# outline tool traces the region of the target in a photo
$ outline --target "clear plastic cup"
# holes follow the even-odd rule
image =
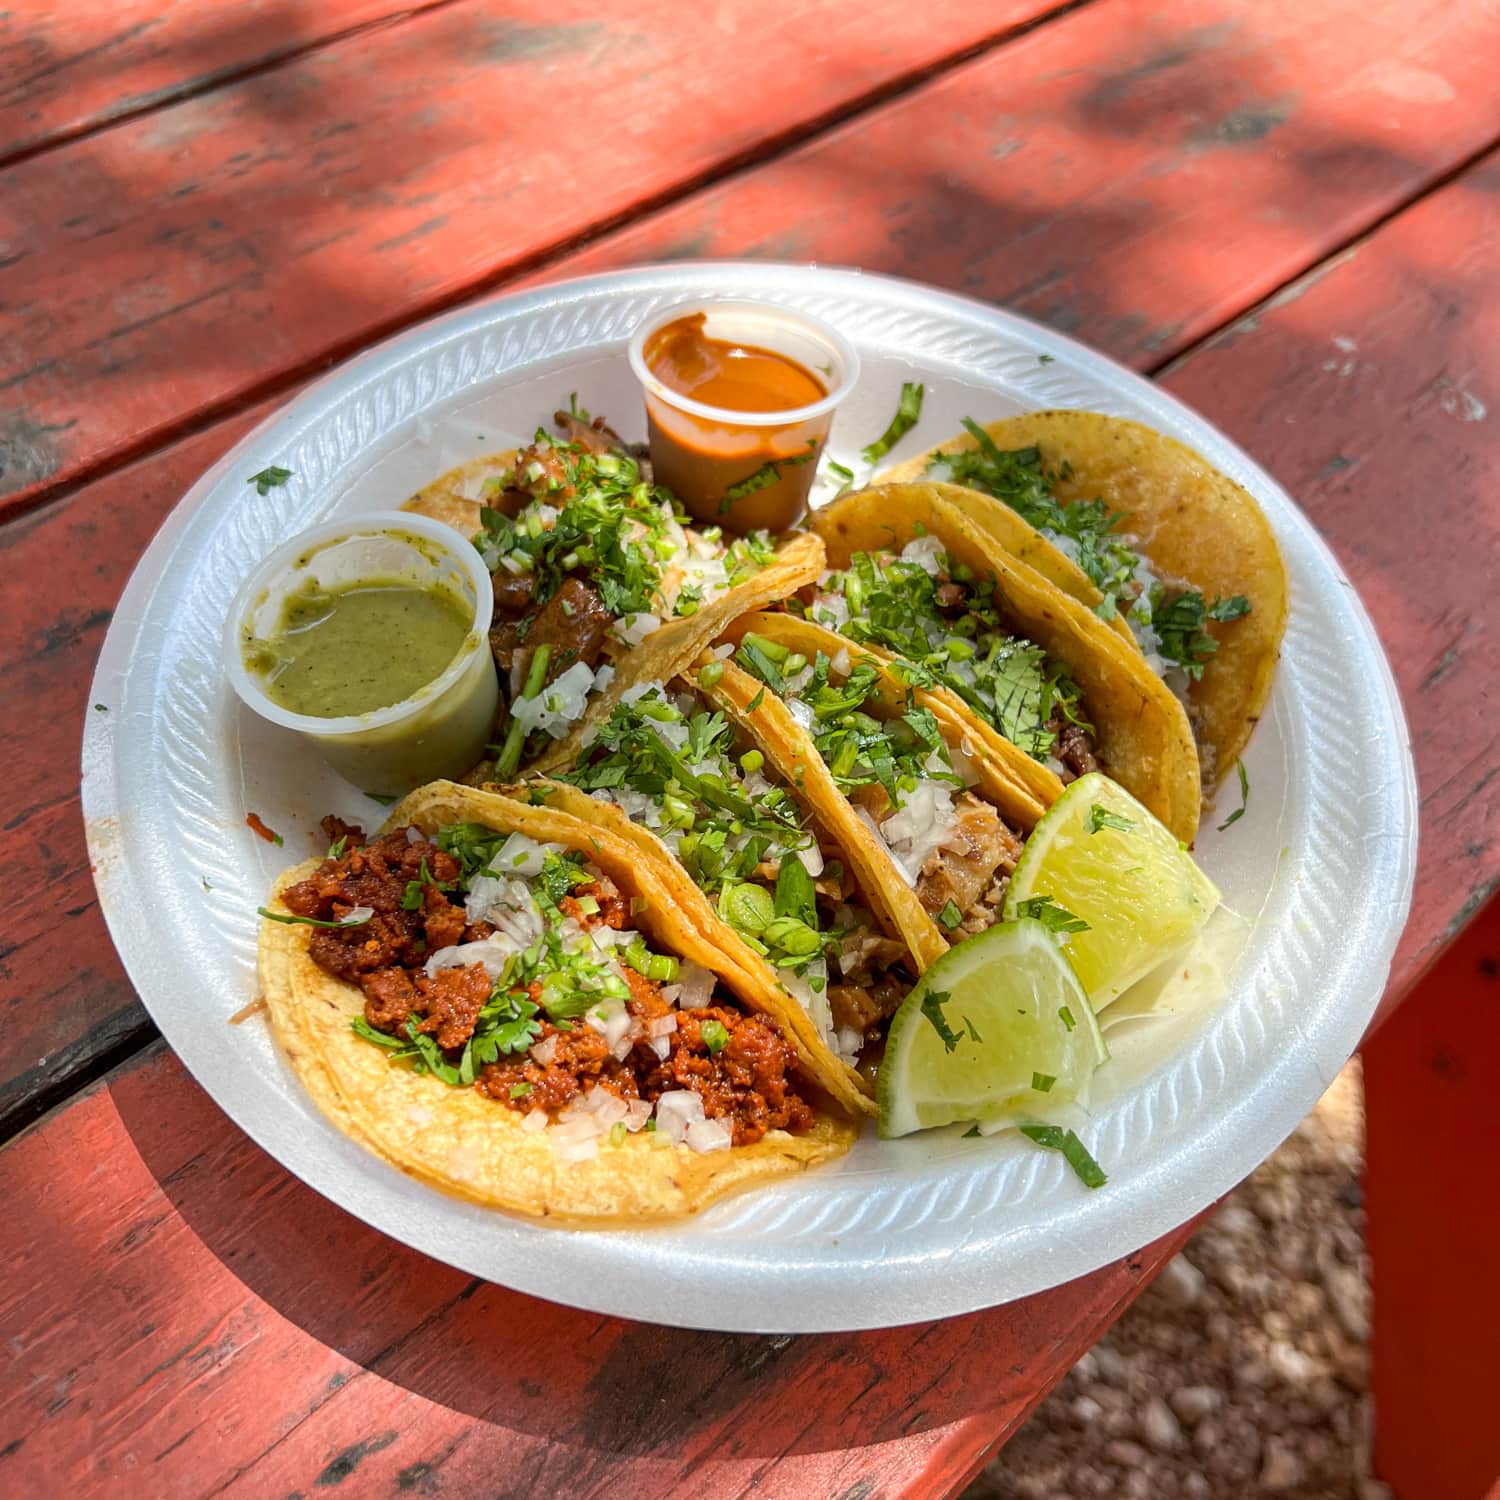
[[[836,410],[859,378],[859,359],[853,347],[834,328],[811,316],[770,303],[709,299],[671,306],[643,323],[629,343],[629,360],[644,392],[651,457],[656,482],[672,490],[697,519],[740,533],[762,528],[776,532],[790,528],[805,514],[807,498]],[[645,357],[648,339],[667,324],[702,312],[705,337],[762,348],[787,357],[818,377],[827,391],[820,400],[791,410],[750,412],[707,405],[669,387],[652,372]]]
[[[487,639],[494,603],[490,577],[477,548],[452,528],[417,515],[394,511],[370,513],[327,523],[299,535],[266,558],[242,586],[229,611],[223,641],[225,670],[236,693],[249,708],[271,723],[299,733],[337,770],[362,791],[395,796],[439,777],[461,775],[481,759],[493,729],[498,703],[498,682]],[[265,691],[263,678],[245,663],[246,646],[275,632],[288,593],[313,581],[321,588],[336,588],[367,580],[409,582],[421,588],[439,584],[473,608],[473,623],[446,669],[414,693],[389,706],[354,715],[326,718],[297,713],[275,702]],[[382,650],[382,642],[371,641],[371,651]]]

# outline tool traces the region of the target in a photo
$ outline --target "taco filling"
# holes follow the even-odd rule
[[[498,757],[498,773],[508,777],[583,720],[591,696],[607,688],[620,658],[676,619],[689,617],[772,563],[775,551],[765,531],[729,540],[718,527],[695,528],[673,493],[652,483],[647,470],[605,427],[568,421],[569,439],[554,439],[539,429],[532,444],[518,452],[507,476],[487,481],[481,532],[474,538],[493,576],[495,606],[490,645],[510,698],[510,720]]]
[[[792,606],[810,620],[861,644],[876,646],[898,659],[897,672],[913,688],[941,684],[957,694],[976,715],[1033,759],[1047,765],[1065,782],[1099,768],[1094,731],[1084,711],[1080,691],[1067,668],[1022,634],[1014,631],[997,606],[993,579],[979,579],[970,567],[953,563],[936,537],[919,535],[899,552],[854,553],[847,568],[825,572],[817,585],[804,589]]]
[[[1182,698],[1190,682],[1199,680],[1220,645],[1205,627],[1209,621],[1228,622],[1251,613],[1250,599],[1239,594],[1209,600],[1191,585],[1160,575],[1129,533],[1116,530],[1125,517],[1108,509],[1102,499],[1061,501],[1055,495],[1037,446],[1002,451],[981,425],[967,417],[963,424],[978,447],[932,455],[927,472],[946,469],[953,482],[985,493],[1010,507],[1082,570],[1103,596],[1094,610],[1106,622],[1121,614],[1127,621],[1150,667]]]
[[[701,668],[696,684],[682,677],[667,688],[643,685],[628,690],[599,731],[583,764],[555,778],[614,805],[662,841],[727,926],[773,969],[779,985],[810,1017],[823,1043],[844,1062],[856,1062],[872,1028],[891,1016],[915,979],[903,944],[883,935],[838,850],[752,741],[707,696],[725,670],[718,660]]]
[[[700,1153],[753,1144],[772,1131],[812,1129],[816,1116],[799,1091],[794,1050],[771,1018],[746,1014],[721,994],[714,975],[697,965],[654,951],[631,923],[635,904],[579,851],[472,823],[448,823],[429,836],[404,826],[366,843],[360,829],[325,819],[333,845],[316,872],[281,893],[290,918],[314,925],[308,955],[324,973],[359,987],[365,1004],[351,1027],[366,1043],[386,1050],[393,1065],[425,1073],[522,1115],[524,1130],[548,1133],[561,1160],[582,1160],[638,1131],[657,1132]]]

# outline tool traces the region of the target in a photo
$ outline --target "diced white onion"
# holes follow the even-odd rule
[[[530,1049],[530,1055],[532,1059],[543,1066],[549,1066],[554,1060],[560,1039],[558,1035],[553,1035],[533,1045]]]
[[[685,960],[679,963],[678,980],[675,986],[670,986],[662,993],[672,999],[667,991],[675,991],[675,1003],[684,1009],[698,1008],[708,1003],[716,986],[716,977],[711,971],[693,962]]]
[[[594,691],[599,692],[604,692],[617,674],[614,664],[606,663],[600,666],[595,673],[594,680]]]
[[[669,1014],[651,1020],[647,1025],[646,1032],[651,1039],[655,1039],[668,1036],[675,1032],[678,1028],[678,1018],[676,1014]]]
[[[541,728],[554,739],[562,739],[569,731],[570,726],[583,718],[595,679],[594,672],[583,661],[575,663],[533,697],[519,696],[511,703],[511,717],[520,723],[528,733]]]
[[[816,722],[816,716],[811,706],[801,699],[793,697],[787,700],[787,706],[792,716],[798,724],[807,729],[812,729]]]
[[[352,908],[340,921],[340,925],[351,926],[363,925],[375,915],[374,908],[364,905],[360,905]]]
[[[702,1098],[690,1089],[665,1092],[657,1099],[656,1110],[659,1130],[666,1134],[674,1144],[684,1142],[689,1124],[703,1121],[705,1117]]]
[[[686,1142],[693,1151],[703,1153],[728,1149],[732,1142],[731,1132],[718,1120],[703,1119],[688,1123],[686,1130]]]
[[[529,1134],[536,1134],[546,1130],[549,1123],[547,1113],[539,1108],[533,1108],[523,1119],[521,1123],[522,1130]]]
[[[649,613],[635,613],[618,620],[613,627],[614,633],[622,640],[631,645],[638,645],[648,636],[661,628],[662,621],[659,616]]]
[[[423,968],[429,978],[443,970],[469,967],[481,963],[491,981],[499,979],[510,959],[526,945],[515,941],[501,931],[481,941],[445,947],[430,954]]]
[[[409,825],[406,831],[406,836],[409,846],[423,841],[423,835],[419,829],[414,825]]]
[[[797,851],[797,857],[802,864],[808,875],[815,878],[823,873],[825,866],[825,862],[821,849],[815,842]]]
[[[830,664],[832,673],[841,678],[848,676],[851,669],[851,659],[847,647],[842,647],[832,659]]]
[[[564,1163],[573,1163],[594,1158],[598,1153],[598,1136],[589,1138],[563,1141],[553,1140],[553,1149],[558,1160]]]
[[[649,1048],[659,1060],[664,1061],[670,1057],[671,1045],[669,1036],[650,1039],[647,1044]]]
[[[725,660],[734,655],[736,648],[733,643],[727,642],[714,648],[712,653],[718,660]]]
[[[900,555],[903,562],[916,564],[931,576],[937,576],[941,573],[945,556],[943,544],[936,536],[929,536],[915,538],[904,547]]]
[[[642,1130],[652,1114],[654,1108],[649,1101],[637,1098],[627,1102],[625,1120],[627,1130],[633,1133]]]
[[[914,883],[927,856],[947,838],[955,820],[951,789],[939,782],[923,780],[908,794],[902,807],[878,826],[881,836],[910,881]]]

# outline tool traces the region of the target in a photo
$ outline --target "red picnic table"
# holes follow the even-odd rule
[[[159,521],[205,466],[328,363],[454,303],[527,283],[650,260],[731,255],[863,265],[996,301],[1094,344],[1194,404],[1273,471],[1328,538],[1373,613],[1404,693],[1423,796],[1423,859],[1386,1007],[1396,1004],[1484,904],[1499,870],[1492,622],[1500,445],[1500,170],[1494,9],[1429,1],[985,0],[583,5],[576,0],[73,0],[19,0],[0,15],[0,776],[10,790],[0,836],[8,893],[0,929],[0,1165],[8,1271],[0,1296],[0,1486],[7,1494],[302,1494],[350,1480],[359,1495],[413,1492],[845,1496],[954,1492],[1189,1237],[1191,1224],[1103,1271],[1004,1309],[887,1332],[790,1338],[684,1332],[570,1311],[468,1278],[378,1235],[300,1185],[228,1122],[159,1041],[115,958],[94,898],[78,803],[77,749],[93,661],[126,578]],[[1376,1246],[1376,1371],[1418,1371],[1426,1390],[1421,1429],[1381,1416],[1376,1461],[1408,1496],[1482,1494],[1474,1429],[1494,1426],[1481,1367],[1464,1363],[1494,1299],[1461,1295],[1468,1242],[1436,1233],[1467,1151],[1477,1173],[1494,1135],[1495,908],[1371,1048],[1372,1243]],[[1441,1273],[1383,1303],[1382,1270],[1423,1253],[1403,1212],[1425,1171],[1413,1130],[1457,1139],[1420,1204]],[[1491,1159],[1487,1211],[1467,1202],[1465,1233],[1497,1242]],[[1422,1075],[1421,1117],[1387,1104],[1413,1069]]]

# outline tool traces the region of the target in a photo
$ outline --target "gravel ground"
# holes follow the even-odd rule
[[[965,1494],[962,1500],[1088,1500],[1092,1497],[1216,1500],[1264,1495],[1286,1500],[1390,1500],[1390,1490],[1368,1476],[1367,1309],[1360,1180],[1364,1129],[1358,1061],[1350,1063],[1295,1134],[1233,1194],[1094,1349],[1083,1357]]]

